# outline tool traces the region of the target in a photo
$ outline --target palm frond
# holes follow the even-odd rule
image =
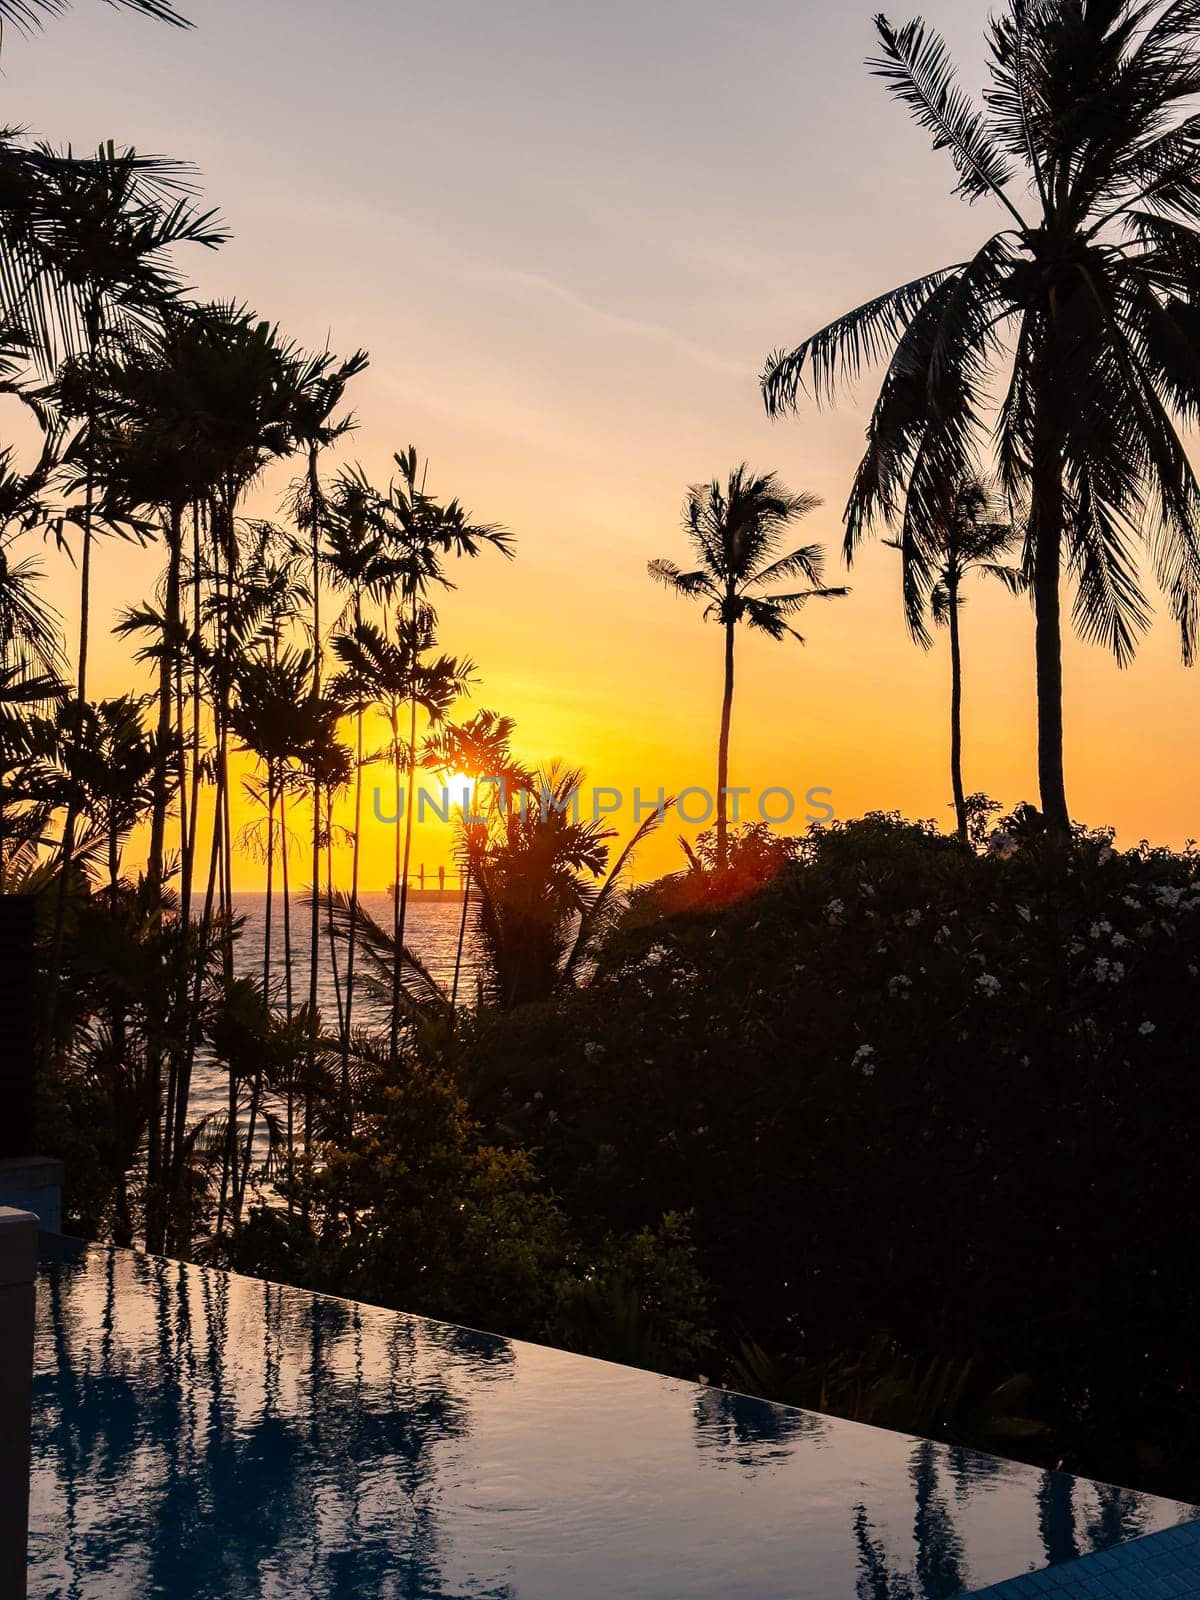
[[[817,404],[832,403],[841,384],[853,385],[866,367],[882,361],[942,283],[962,269],[952,266],[930,273],[894,289],[835,320],[789,352],[777,351],[769,356],[760,382],[768,415],[775,417],[796,409],[800,393],[808,381]]]
[[[885,53],[870,65],[896,99],[908,107],[919,124],[934,135],[934,149],[949,151],[959,175],[959,192],[974,200],[993,193],[1024,228],[1024,221],[1004,192],[1015,172],[993,139],[984,114],[973,108],[965,92],[958,86],[944,41],[918,18],[897,30],[880,14],[875,23]]]

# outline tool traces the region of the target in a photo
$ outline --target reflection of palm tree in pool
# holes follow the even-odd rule
[[[929,1600],[947,1600],[965,1589],[963,1541],[955,1529],[945,1497],[941,1494],[938,1479],[938,1464],[943,1455],[938,1446],[928,1442],[923,1442],[916,1447],[910,1465],[910,1477],[914,1487],[916,1504],[914,1531],[917,1547],[917,1573],[922,1596]]]
[[[418,1323],[264,1285],[251,1285],[170,1263],[141,1263],[120,1254],[54,1273],[43,1300],[42,1323],[57,1359],[39,1374],[35,1420],[43,1459],[55,1463],[55,1498],[67,1510],[67,1560],[79,1576],[103,1569],[118,1586],[135,1574],[138,1591],[192,1594],[200,1600],[256,1591],[267,1571],[296,1594],[440,1593],[437,1446],[470,1430],[469,1410],[452,1377],[467,1353],[474,1377],[479,1352]],[[511,1350],[491,1341],[507,1358],[487,1365],[498,1374],[512,1369]],[[98,1347],[93,1333],[108,1318],[108,1326]],[[153,1336],[145,1340],[147,1300]]]

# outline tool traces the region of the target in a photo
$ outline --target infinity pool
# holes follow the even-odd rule
[[[1196,1515],[1192,1508],[517,1342],[126,1252],[87,1248],[42,1265],[36,1366],[30,1593],[34,1600],[451,1600],[941,1600],[1170,1527]]]

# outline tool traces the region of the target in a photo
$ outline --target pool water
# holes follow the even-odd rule
[[[1193,1508],[513,1341],[133,1253],[86,1247],[43,1263],[39,1287],[31,1515],[32,1600],[292,1600],[617,1600],[941,1600],[1173,1526],[1194,1516]]]

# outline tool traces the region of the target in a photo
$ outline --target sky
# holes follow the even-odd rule
[[[852,598],[805,612],[805,643],[741,640],[731,778],[755,792],[785,787],[798,797],[825,788],[839,817],[888,808],[949,823],[947,650],[914,648],[903,626],[896,553],[876,544],[840,577],[841,515],[873,395],[870,378],[835,410],[768,421],[757,388],[764,357],[893,284],[959,258],[991,230],[987,207],[954,199],[952,168],[869,74],[872,6],[845,0],[654,0],[439,0],[438,5],[348,0],[190,0],[191,34],[83,1],[34,40],[6,36],[0,65],[5,121],[82,150],[104,139],[193,160],[233,236],[221,252],[180,255],[180,266],[201,296],[244,300],[307,346],[370,350],[373,364],[352,393],[359,428],[340,456],[385,479],[392,451],[414,443],[430,460],[430,488],[515,531],[519,556],[465,565],[441,608],[444,643],[479,664],[475,703],[516,716],[521,754],[584,766],[592,784],[632,792],[714,787],[722,641],[697,608],[647,581],[649,558],[687,559],[680,518],[686,487],[746,461],[824,499],[797,541],[827,545],[829,581],[851,583]],[[1067,793],[1078,820],[1179,847],[1200,829],[1200,689],[1163,614],[1131,670],[1119,671],[1098,648],[1072,641],[1067,650]],[[982,585],[966,605],[966,784],[1008,805],[1036,797],[1032,616],[1027,604]],[[106,543],[97,556],[96,615],[109,615],[154,587],[160,556]],[[984,0],[927,0],[922,15],[945,32],[970,87],[982,81]],[[119,694],[142,682],[124,643],[95,643],[94,692]],[[677,827],[669,825],[642,853],[641,876],[678,867]],[[370,824],[365,882],[388,882],[389,830]],[[447,862],[450,834],[436,825],[419,833],[414,861]],[[55,597],[71,631],[76,605],[70,569],[51,561]],[[287,474],[260,484],[253,510],[274,512]],[[238,877],[251,887],[261,870],[247,858]]]

